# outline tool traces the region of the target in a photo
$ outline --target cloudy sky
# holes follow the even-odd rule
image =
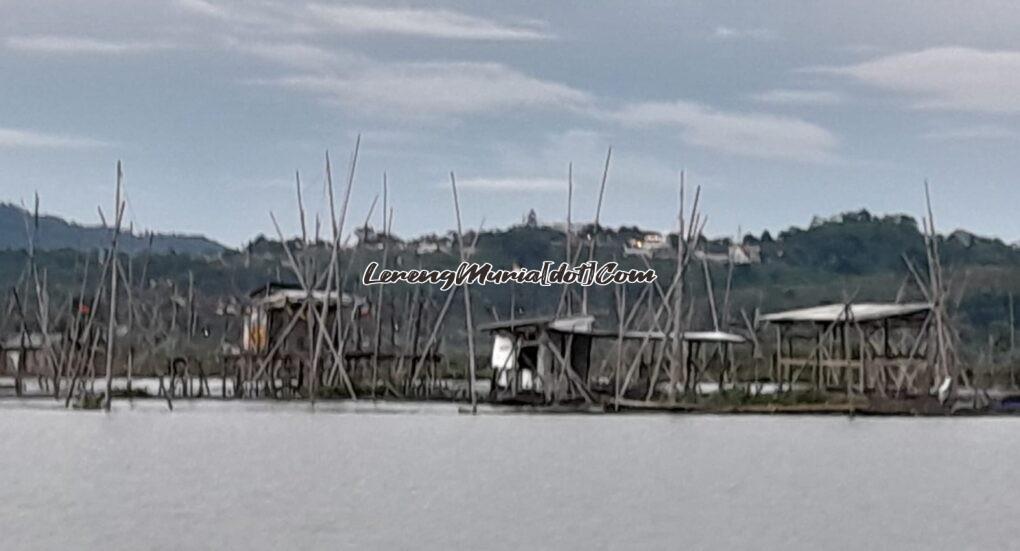
[[[568,162],[574,164],[576,219],[591,219],[606,148],[613,147],[604,221],[669,230],[675,215],[679,171],[702,188],[709,233],[718,235],[807,224],[812,216],[865,207],[877,212],[921,213],[923,180],[930,179],[942,229],[961,227],[1013,241],[1020,238],[1020,154],[1020,10],[1010,2],[836,2],[529,1],[333,2],[326,0],[91,0],[0,0],[0,200],[29,202],[38,190],[44,210],[86,223],[98,222],[97,204],[111,204],[116,160],[124,160],[130,219],[137,228],[205,233],[232,246],[272,230],[270,211],[296,229],[294,174],[299,170],[312,214],[322,205],[325,151],[329,149],[340,182],[357,134],[363,135],[351,215],[362,219],[387,172],[395,231],[407,235],[453,227],[448,172],[457,172],[467,225],[503,226],[516,222],[531,207],[546,221],[564,218]]]

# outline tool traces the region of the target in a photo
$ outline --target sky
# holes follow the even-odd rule
[[[530,208],[548,223],[565,219],[568,169],[573,166],[574,220],[592,220],[607,150],[612,147],[602,222],[669,231],[675,224],[681,170],[689,187],[700,186],[708,234],[718,236],[807,225],[814,216],[866,208],[877,213],[923,214],[925,179],[931,182],[937,225],[946,232],[959,227],[1012,242],[1020,239],[1020,186],[1020,9],[1013,2],[903,1],[761,2],[458,0],[423,2],[296,0],[0,0],[0,201],[29,204],[38,191],[42,210],[83,223],[99,223],[98,206],[112,212],[116,161],[123,161],[128,221],[137,229],[205,234],[233,247],[273,230],[271,211],[287,233],[297,232],[296,177],[299,173],[310,226],[329,217],[325,199],[325,155],[332,157],[334,187],[341,193],[357,136],[362,136],[349,216],[360,225],[386,177],[393,232],[407,236],[455,228],[449,173],[456,174],[465,227],[502,227],[519,222]]]

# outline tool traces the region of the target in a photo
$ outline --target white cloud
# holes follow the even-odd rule
[[[479,177],[463,179],[458,178],[457,183],[458,188],[500,192],[519,192],[560,191],[565,193],[567,188],[567,182],[565,178],[523,177],[512,177],[498,178]],[[449,188],[449,181],[441,184],[445,188]]]
[[[862,63],[847,66],[813,68],[808,71],[848,76],[868,85],[917,97],[914,107],[926,109],[996,112],[1020,112],[1020,51],[991,51],[960,47],[941,47],[879,57]]]
[[[340,32],[357,33],[379,33],[466,40],[536,40],[550,38],[546,32],[537,26],[511,26],[487,19],[444,9],[391,8],[351,5],[332,5],[312,4],[307,8],[311,16],[317,18],[325,28]]]
[[[327,100],[337,102],[349,107],[388,114],[419,117],[493,112],[513,108],[537,108],[582,109],[591,101],[587,94],[565,85],[533,78],[501,64],[464,62],[428,62],[378,65],[343,76],[312,74],[279,78],[267,82],[286,88],[315,94]]]
[[[447,39],[507,41],[540,40],[552,38],[543,22],[530,20],[512,24],[442,8],[383,7],[366,5],[313,3],[291,6],[270,2],[246,3],[215,3],[208,0],[177,0],[178,7],[189,14],[220,21],[238,29],[267,33],[375,34],[385,34]]]
[[[695,103],[683,101],[638,103],[626,106],[611,116],[623,123],[635,126],[671,126],[681,128],[681,138],[688,144],[744,156],[817,162],[831,160],[838,141],[829,131],[817,125],[797,118],[785,117],[762,113],[745,113],[721,111]]]
[[[224,25],[233,32],[244,32],[262,35],[283,35],[308,34],[316,31],[318,26],[314,20],[304,21],[308,18],[303,5],[289,5],[271,0],[251,2],[213,2],[206,0],[177,0],[176,5],[185,13],[217,22]]]
[[[164,42],[142,41],[108,41],[86,37],[57,35],[30,35],[28,36],[12,36],[7,38],[5,42],[7,47],[14,50],[29,52],[56,54],[104,54],[111,55],[141,53],[155,50],[171,48],[172,45]]]
[[[51,134],[28,130],[5,128],[0,128],[0,149],[7,148],[42,148],[65,149],[78,149],[106,147],[112,144],[100,140],[59,134]]]
[[[1020,136],[1016,130],[997,125],[985,124],[955,128],[950,128],[928,132],[922,135],[922,138],[933,141],[961,141],[984,140],[1010,139]]]
[[[774,31],[762,28],[750,28],[744,29],[725,26],[717,26],[712,33],[712,37],[721,40],[750,40],[763,41],[774,40],[777,36]]]
[[[183,10],[208,17],[227,19],[231,17],[231,12],[227,9],[223,7],[204,0],[177,0],[177,3]]]
[[[227,48],[239,52],[282,66],[309,71],[323,72],[360,62],[364,59],[350,52],[329,50],[314,45],[298,42],[279,42],[245,41],[229,38],[226,42]]]
[[[822,90],[790,89],[772,89],[761,93],[752,95],[752,99],[759,102],[777,105],[814,105],[819,106],[840,104],[844,101],[844,97],[840,94],[832,91]]]

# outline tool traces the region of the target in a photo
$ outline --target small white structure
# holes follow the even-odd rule
[[[668,248],[668,240],[662,233],[656,232],[649,232],[644,234],[639,238],[634,238],[628,239],[624,248],[624,256],[644,256],[648,258],[655,256],[656,252]]]
[[[20,373],[47,374],[51,368],[46,351],[47,344],[55,349],[59,348],[63,341],[63,335],[56,333],[45,335],[38,332],[14,334],[0,342],[0,364],[9,374]]]
[[[715,253],[698,250],[694,251],[694,257],[699,260],[704,260],[710,262],[724,264],[730,262],[736,265],[748,265],[761,263],[761,257],[760,246],[754,245],[731,244],[725,253],[721,252]]]
[[[429,241],[422,241],[417,244],[416,251],[416,255],[424,255],[437,253],[439,250],[439,246],[437,243]]]
[[[658,232],[651,232],[644,235],[641,241],[641,246],[642,248],[654,250],[666,247],[668,244],[667,240],[663,234]]]
[[[493,371],[492,385],[494,390],[511,390],[515,392],[542,392],[542,381],[551,373],[554,360],[552,346],[557,347],[556,354],[565,354],[566,339],[562,337],[571,333],[575,337],[571,341],[571,362],[575,371],[586,374],[591,337],[585,333],[592,331],[594,317],[585,315],[558,318],[548,317],[501,321],[483,325],[478,329],[493,333],[493,346],[490,365]]]

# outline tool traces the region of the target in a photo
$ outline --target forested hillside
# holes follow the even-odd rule
[[[733,243],[728,239],[704,239],[700,245],[708,259],[694,262],[686,279],[695,308],[693,324],[707,328],[712,324],[707,302],[706,265],[722,324],[733,330],[745,330],[744,313],[751,320],[756,313],[844,300],[871,301],[918,300],[922,298],[907,268],[907,260],[924,271],[923,237],[915,220],[906,216],[877,217],[863,210],[814,221],[805,227],[744,237],[740,245],[760,251],[760,262],[731,266],[724,258]],[[146,248],[137,237],[124,262],[131,277],[150,288],[164,287],[182,295],[191,284],[213,313],[214,306],[239,299],[270,281],[293,281],[281,244],[260,236],[241,251],[224,249],[203,238],[190,238],[200,254],[168,253],[174,246]],[[986,348],[990,336],[995,347],[1008,346],[1010,294],[1020,295],[1020,250],[1003,242],[958,231],[938,238],[953,300],[951,310],[965,343]],[[367,262],[381,259],[383,243],[389,242],[389,266],[441,268],[455,267],[460,260],[452,236],[427,236],[408,241],[361,230],[362,245],[343,249],[343,262],[350,267],[346,290],[368,296],[358,281]],[[537,267],[545,260],[563,260],[565,253],[565,233],[560,229],[538,225],[486,231],[480,234],[473,259],[508,268],[514,266]],[[527,285],[475,287],[477,315],[483,320],[509,315],[511,302],[520,316],[548,313],[554,309],[561,290]],[[76,247],[40,251],[36,260],[47,275],[52,292],[68,294],[77,287],[87,263],[95,270],[97,250],[104,245],[102,228],[91,228],[96,233],[78,240]],[[645,259],[623,254],[627,241],[646,234],[637,227],[601,228],[595,233],[591,227],[579,229],[574,246],[592,232],[598,236],[596,255],[599,260],[617,260],[625,267],[645,268]],[[17,287],[27,259],[24,250],[0,250],[0,283],[7,290]],[[664,283],[670,280],[675,262],[668,253],[676,244],[676,235],[668,235],[662,252],[647,260]],[[592,292],[593,309],[605,326],[613,324],[612,292]],[[76,228],[54,218],[40,225],[40,242],[55,244],[66,238],[45,237],[52,228]],[[395,285],[387,300],[404,301],[408,288]],[[450,328],[455,333],[460,330],[459,311],[452,309]],[[4,225],[7,248],[17,241]],[[313,245],[318,254],[328,255],[326,243]],[[436,298],[438,289],[428,290]]]
[[[109,246],[112,229],[99,226],[84,226],[68,222],[58,217],[46,215],[36,216],[23,208],[7,203],[0,203],[0,250],[17,250],[26,248],[29,232],[35,230],[35,246],[37,250],[48,250],[69,249],[83,251]],[[157,253],[175,253],[199,255],[216,254],[225,249],[222,245],[202,236],[167,234],[135,234],[125,233],[120,237],[119,248],[128,253],[134,254],[150,249]]]

